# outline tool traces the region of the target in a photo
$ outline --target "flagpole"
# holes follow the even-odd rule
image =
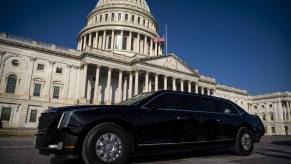
[[[168,55],[168,33],[167,24],[165,24],[166,40],[165,44],[166,42],[166,55]]]

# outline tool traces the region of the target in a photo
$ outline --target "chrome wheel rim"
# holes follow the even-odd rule
[[[248,134],[244,134],[243,136],[242,134],[241,140],[242,146],[244,150],[249,151],[251,148],[252,144],[252,140],[250,135]]]
[[[97,139],[96,146],[96,152],[97,156],[101,161],[106,162],[111,162],[115,161],[120,158],[121,158],[123,151],[122,141],[121,140],[119,136],[113,133],[107,133],[105,134],[104,134]]]

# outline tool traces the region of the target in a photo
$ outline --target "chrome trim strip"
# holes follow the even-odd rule
[[[62,115],[59,121],[57,128],[60,129],[60,128],[63,118],[66,113],[65,111],[63,114],[62,112]]]
[[[162,143],[146,144],[139,144],[137,145],[141,147],[150,146],[157,146],[172,145],[179,145],[188,144],[203,143],[216,142],[231,141],[235,141],[235,139],[226,139],[222,140],[218,140],[204,141],[186,142],[172,143]]]
[[[231,115],[240,116],[240,114],[230,114],[224,113],[212,112],[198,111],[187,110],[177,109],[170,109],[160,108],[162,109],[158,109],[156,110],[167,111],[172,111],[183,112],[198,113],[208,113],[212,114],[227,115]]]

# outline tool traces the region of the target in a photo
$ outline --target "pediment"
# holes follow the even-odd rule
[[[169,69],[177,71],[186,73],[191,74],[195,73],[195,71],[189,66],[185,64],[182,60],[177,57],[173,55],[168,55],[170,56],[166,56],[154,58],[145,60],[145,63],[152,65],[153,65]]]

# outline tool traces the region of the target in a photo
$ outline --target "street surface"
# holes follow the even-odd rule
[[[255,145],[254,153],[248,157],[235,156],[230,154],[226,151],[188,152],[170,153],[161,155],[147,156],[136,157],[132,159],[133,163],[154,164],[190,164],[194,163],[201,164],[275,164],[291,164],[291,137],[280,137],[264,137],[260,143]],[[39,155],[37,150],[33,146],[34,138],[5,138],[1,137],[0,140],[0,164],[50,164],[52,156],[47,156]],[[73,164],[82,164],[82,162],[74,160],[75,161],[70,161],[56,162],[59,164],[64,164],[68,163]]]

